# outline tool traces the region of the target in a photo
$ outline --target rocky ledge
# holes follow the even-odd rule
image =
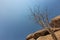
[[[49,34],[49,32],[45,29],[41,29],[43,30],[39,30],[34,33],[30,34],[26,37],[26,40],[53,40],[51,36],[51,34]],[[53,30],[55,34],[58,39],[59,40],[60,40],[60,15],[56,17],[51,20],[50,25],[52,27],[51,30]]]
[[[48,31],[45,29],[41,29],[43,30],[39,30],[34,33],[30,34],[26,37],[26,40],[51,40],[52,38]],[[52,29],[58,38],[59,40],[60,34],[60,28],[51,28],[51,31]]]

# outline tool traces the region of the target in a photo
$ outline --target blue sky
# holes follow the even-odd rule
[[[41,9],[44,9],[48,7],[49,17],[49,19],[53,18],[55,16],[60,15],[60,7],[59,9],[60,5],[60,1],[58,0],[49,0],[51,1],[45,0],[0,0],[0,40],[25,40],[25,39],[27,35],[36,31],[40,29],[41,29],[41,27],[33,21],[30,17],[31,13],[30,14],[29,10],[30,12],[29,7],[33,7],[34,9],[34,6],[39,5],[40,5]]]

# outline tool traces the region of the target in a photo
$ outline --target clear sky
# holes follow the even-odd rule
[[[41,6],[41,9],[47,8],[48,6],[49,16],[50,19],[54,17],[55,16],[60,15],[60,1],[58,0],[52,0],[54,1],[50,0],[51,1],[47,0],[0,0],[0,40],[25,40],[25,39],[27,35],[36,31],[40,29],[41,29],[41,27],[33,21],[30,17],[30,15],[31,15],[29,11],[29,7],[33,7],[34,9],[34,6],[39,5]]]

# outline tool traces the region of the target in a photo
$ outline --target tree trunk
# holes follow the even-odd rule
[[[47,28],[48,31],[51,35],[53,39],[54,40],[58,40],[55,34],[54,35],[54,31],[53,31],[49,28]]]

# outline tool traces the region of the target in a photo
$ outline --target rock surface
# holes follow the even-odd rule
[[[39,38],[36,39],[38,40],[53,40],[50,34],[48,35],[39,37]],[[55,34],[58,39],[59,40],[60,40],[60,31],[56,31],[58,32],[55,32]]]
[[[45,38],[47,40],[45,37],[48,36],[50,36],[48,31],[45,29],[41,29],[43,30],[39,30],[34,33],[30,34],[26,37],[26,40],[35,40],[39,39],[37,40],[42,39],[43,40],[43,38]],[[60,28],[53,28],[50,30],[53,30],[55,32],[60,30]]]
[[[56,28],[60,27],[60,15],[52,19],[50,23],[51,27],[55,27]]]

